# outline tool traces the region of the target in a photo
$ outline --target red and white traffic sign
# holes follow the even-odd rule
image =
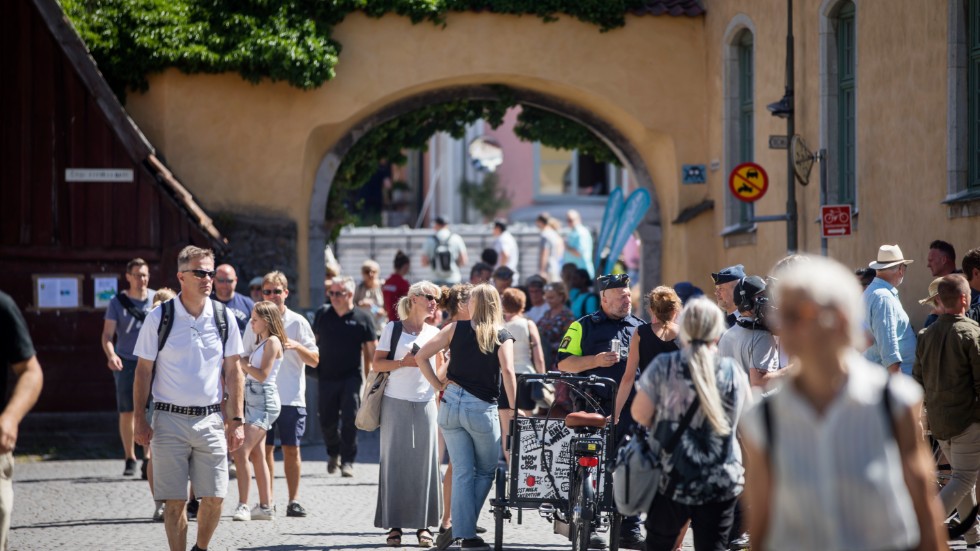
[[[851,217],[851,205],[826,205],[821,208],[822,236],[826,238],[851,235],[852,230]]]

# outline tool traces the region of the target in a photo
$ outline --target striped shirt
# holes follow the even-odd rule
[[[887,372],[854,353],[848,357],[848,380],[821,417],[797,391],[791,377],[771,399],[772,428],[777,449],[766,452],[772,459],[772,491],[766,549],[781,550],[835,550],[842,551],[876,549],[894,550],[915,548],[919,541],[919,529],[912,502],[903,477],[902,461],[890,421],[885,417],[881,401]],[[908,377],[896,374],[890,384],[893,417],[921,400],[922,389]],[[740,427],[742,437],[765,451],[768,445],[761,408],[756,405],[745,412]]]

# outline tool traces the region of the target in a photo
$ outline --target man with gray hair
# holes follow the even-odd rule
[[[328,352],[320,355],[318,365],[319,396],[318,413],[329,459],[327,467],[328,474],[333,474],[340,468],[342,477],[354,477],[353,464],[357,451],[355,417],[360,404],[360,392],[363,381],[371,369],[377,341],[375,325],[371,315],[354,306],[355,283],[351,277],[336,277],[326,282],[329,303],[316,312],[313,327],[319,349]]]
[[[868,264],[870,268],[876,270],[876,277],[864,292],[867,325],[873,341],[864,353],[868,360],[884,366],[894,373],[900,371],[911,376],[916,346],[916,337],[912,330],[909,318],[898,297],[898,288],[904,280],[908,265],[914,261],[905,259],[898,245],[882,245],[879,249],[877,259]]]
[[[228,478],[227,454],[241,446],[244,440],[243,415],[243,376],[238,363],[244,348],[235,318],[223,304],[210,298],[215,274],[213,252],[189,245],[178,256],[178,277],[181,293],[147,315],[134,349],[138,360],[134,389],[134,410],[143,412],[150,394],[155,402],[151,426],[143,415],[135,415],[135,437],[140,446],[151,445],[154,471],[154,497],[166,501],[164,520],[170,550],[186,550],[188,481],[192,483],[195,495],[200,497],[196,543],[192,551],[206,550],[219,521],[223,499],[227,492]],[[227,419],[221,419],[222,400],[227,400]]]

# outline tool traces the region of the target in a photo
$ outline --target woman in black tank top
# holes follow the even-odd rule
[[[497,401],[502,383],[510,403],[514,403],[515,383],[513,360],[513,337],[503,327],[500,298],[494,287],[484,284],[474,287],[470,294],[469,309],[473,317],[469,322],[461,321],[447,326],[416,353],[416,360],[423,375],[438,390],[445,390],[438,414],[438,424],[442,431],[453,464],[451,507],[453,525],[445,537],[463,539],[464,548],[486,548],[484,542],[476,534],[476,512],[487,497],[492,485],[501,444]],[[451,358],[446,380],[441,380],[433,370],[430,358],[448,346]]]
[[[634,393],[634,381],[659,354],[678,350],[677,338],[679,333],[679,328],[675,321],[681,310],[682,304],[676,292],[671,287],[661,286],[656,288],[647,295],[648,305],[653,321],[638,328],[630,343],[630,347],[626,370],[617,394],[617,417]]]

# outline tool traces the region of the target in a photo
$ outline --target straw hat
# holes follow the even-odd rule
[[[869,263],[869,267],[876,270],[884,270],[902,264],[908,265],[915,261],[905,259],[903,253],[898,245],[883,245],[879,248],[877,260]]]
[[[929,304],[935,305],[936,298],[938,297],[938,288],[939,284],[943,279],[943,277],[938,277],[933,280],[929,285],[928,290],[929,296],[926,298],[918,301],[920,305],[924,305]]]

